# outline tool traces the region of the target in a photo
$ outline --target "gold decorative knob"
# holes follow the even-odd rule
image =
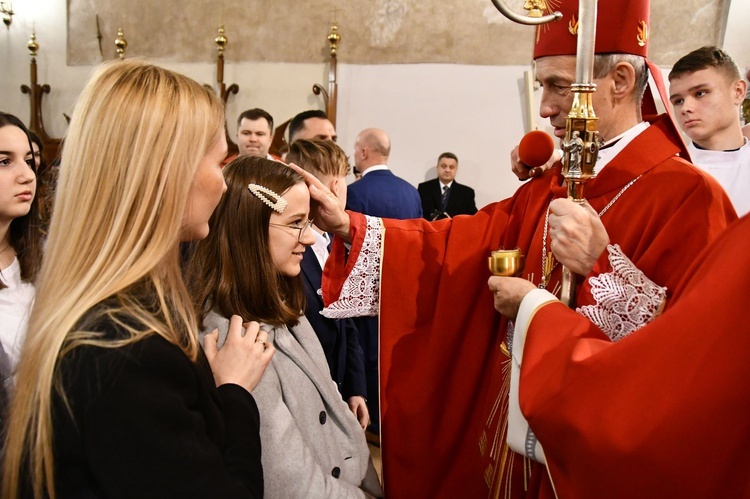
[[[127,41],[124,37],[124,33],[122,29],[123,28],[119,28],[117,34],[118,35],[115,41],[116,51],[120,59],[124,59],[125,55],[125,51],[128,45]]]
[[[227,36],[226,38],[225,33],[224,25],[220,24],[218,31],[218,35],[214,40],[217,46],[217,50],[219,55],[223,54],[225,47],[228,42]]]
[[[27,47],[32,58],[36,56],[38,52],[39,48],[39,46],[37,42],[36,41],[36,37],[35,33],[32,33],[29,40],[27,44]]]

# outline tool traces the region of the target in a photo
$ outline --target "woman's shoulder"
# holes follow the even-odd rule
[[[134,364],[141,367],[147,367],[159,370],[174,369],[180,365],[187,366],[192,363],[181,348],[155,332],[149,331],[146,325],[131,315],[105,304],[101,304],[85,313],[78,322],[74,330],[75,339],[71,341],[72,348],[62,357],[59,364],[64,370],[85,371],[94,370],[99,373],[102,369],[112,372],[116,369],[127,369],[127,365]]]

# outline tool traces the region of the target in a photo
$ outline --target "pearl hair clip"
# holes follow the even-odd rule
[[[280,214],[284,211],[287,205],[287,200],[286,200],[278,194],[268,188],[252,183],[248,185],[249,191],[255,195],[259,199],[273,210]]]

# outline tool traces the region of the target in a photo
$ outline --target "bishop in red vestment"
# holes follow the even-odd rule
[[[506,320],[495,312],[492,295],[487,291],[487,258],[492,250],[519,248],[526,257],[523,277],[554,291],[560,280],[560,264],[544,275],[542,257],[551,253],[548,214],[550,200],[567,196],[559,165],[521,187],[512,198],[487,206],[475,215],[434,222],[368,219],[358,214],[342,217],[322,184],[310,189],[319,204],[315,219],[338,235],[324,274],[324,298],[332,314],[380,313],[381,435],[385,489],[387,497],[552,497],[546,469],[507,449],[506,442],[509,371]],[[595,110],[599,104],[600,128],[612,144],[598,176],[586,184],[585,195],[592,208],[600,214],[610,242],[618,245],[634,264],[659,285],[674,289],[696,255],[711,243],[736,216],[728,198],[712,178],[676,156],[683,146],[673,124],[666,115],[649,124],[641,122],[637,98],[630,102],[620,88],[635,89],[630,63],[618,62],[609,73],[599,78],[600,90],[594,97]],[[602,48],[606,51],[646,55],[638,37],[638,17],[648,22],[648,1],[631,2],[626,13],[606,14],[607,9],[619,8],[619,2],[600,3],[600,17],[631,31],[625,49],[615,50],[620,38]],[[545,78],[541,112],[558,128],[573,99],[565,97],[564,81]],[[570,56],[548,57],[540,47],[559,49],[564,43],[537,44],[538,79],[541,59],[547,59],[547,68],[574,78]],[[611,271],[606,253],[600,249],[589,278]],[[594,304],[586,279],[578,294],[578,306]],[[342,240],[352,240],[348,261]],[[364,311],[367,300],[375,302],[375,310]],[[621,32],[608,26],[605,33]],[[569,45],[574,54],[575,38]]]
[[[531,318],[524,346],[520,388],[521,408],[544,449],[550,475],[560,498],[665,498],[750,497],[750,424],[750,390],[747,380],[750,374],[747,308],[750,301],[750,261],[747,257],[747,243],[750,239],[750,215],[734,224],[684,271],[685,278],[676,289],[662,316],[615,344],[602,331],[585,318],[556,301],[538,308]]]

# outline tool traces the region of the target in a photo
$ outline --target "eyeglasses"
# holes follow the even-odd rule
[[[307,233],[310,227],[313,223],[313,219],[309,219],[299,224],[281,224],[273,223],[269,222],[269,226],[273,226],[293,229],[300,231],[297,239],[301,244],[303,238]]]

